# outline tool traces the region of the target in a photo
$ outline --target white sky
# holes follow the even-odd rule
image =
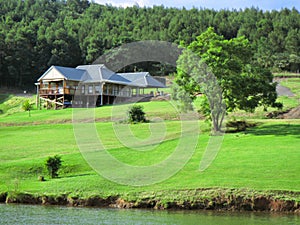
[[[166,7],[175,7],[180,8],[184,7],[188,9],[194,7],[198,8],[203,7],[201,8],[217,9],[215,10],[222,9],[243,9],[247,7],[258,7],[263,10],[279,10],[282,8],[290,8],[290,9],[294,7],[298,10],[300,10],[300,0],[184,0],[186,1],[172,0],[163,1],[155,0],[94,0],[94,2],[102,4],[110,4],[114,6],[118,6],[125,7],[129,6],[138,5],[141,7],[145,6],[150,7],[154,5],[163,5]]]

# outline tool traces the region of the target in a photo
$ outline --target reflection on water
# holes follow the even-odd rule
[[[127,225],[136,224],[146,225],[161,224],[171,225],[175,224],[189,224],[193,225],[198,224],[207,224],[217,225],[219,224],[228,225],[267,224],[273,224],[277,225],[288,224],[300,224],[300,215],[294,214],[257,213],[220,212],[204,211],[162,211],[156,210],[114,209],[92,208],[79,208],[63,207],[43,206],[21,205],[0,205],[0,224],[83,224],[123,224]]]

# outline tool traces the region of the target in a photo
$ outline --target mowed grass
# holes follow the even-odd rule
[[[27,112],[20,110],[12,115],[3,114],[2,116],[0,113],[0,125],[21,125],[40,124],[51,123],[49,124],[58,123],[71,123],[73,118],[73,111],[77,112],[77,110],[80,111],[80,109],[67,108],[63,110],[48,110],[44,109],[40,110],[33,109],[31,112],[31,117],[29,117]],[[160,117],[163,119],[174,119],[178,118],[179,113],[176,107],[175,103],[170,102],[166,101],[161,101],[154,104],[151,102],[138,103],[143,105],[144,109],[147,113],[148,118],[156,117]],[[90,110],[90,116],[100,120],[101,121],[109,121],[113,118],[118,120],[126,116],[126,112],[131,104],[124,104],[122,105],[114,105],[102,107]]]
[[[140,192],[150,193],[155,192],[203,188],[232,188],[256,190],[279,190],[300,191],[300,141],[300,120],[271,120],[261,119],[265,113],[259,109],[257,113],[252,115],[241,112],[235,117],[248,119],[259,124],[245,132],[226,134],[219,152],[212,164],[203,172],[199,172],[199,165],[210,137],[209,128],[205,122],[201,121],[200,126],[201,133],[198,140],[198,144],[191,159],[180,171],[170,178],[162,182],[147,186],[135,187],[123,185],[107,180],[97,173],[85,160],[78,147],[74,133],[72,121],[74,114],[76,119],[76,109],[66,109],[64,110],[33,110],[30,118],[27,112],[20,111],[10,115],[4,114],[0,116],[0,192],[28,192],[40,195],[47,194],[59,195],[63,193],[85,197],[93,195],[107,196],[112,195],[128,196],[131,198]],[[120,161],[133,166],[146,166],[153,165],[166,159],[171,155],[181,139],[181,130],[180,115],[173,102],[147,102],[139,103],[143,106],[150,123],[130,125],[130,132],[124,133],[121,139],[116,136],[118,127],[122,127],[129,105],[107,106],[94,109],[82,109],[87,117],[95,120],[95,128],[106,150],[113,156]],[[160,126],[165,130],[162,134],[162,142],[158,137],[150,144],[157,144],[154,148],[146,151],[135,151],[121,142],[134,136],[140,141],[152,136],[151,126]],[[44,166],[46,158],[57,154],[61,155],[63,162],[58,179],[50,179]],[[299,86],[298,79],[289,86],[296,94]],[[296,105],[296,98],[292,98],[282,98],[285,103]],[[45,176],[46,182],[37,181],[40,175]]]
[[[299,149],[300,127],[300,120],[261,120],[262,124],[243,133],[226,134],[220,150],[216,158],[207,170],[199,172],[199,164],[210,137],[208,132],[203,132],[199,137],[198,144],[192,157],[182,170],[170,178],[160,183],[147,186],[137,187],[122,185],[107,180],[94,171],[84,159],[79,150],[74,136],[72,124],[48,124],[0,127],[0,192],[11,191],[17,191],[41,194],[53,194],[70,193],[83,196],[98,194],[108,196],[112,194],[127,195],[128,193],[201,188],[211,187],[232,188],[244,188],[258,190],[283,190],[300,191],[300,153]],[[180,121],[164,121],[166,132],[164,139],[156,149],[142,152],[135,151],[123,145],[115,135],[114,127],[115,123],[109,122],[96,122],[96,129],[108,152],[121,161],[130,165],[141,166],[152,165],[165,159],[174,151],[180,138]],[[44,166],[46,158],[57,154],[62,155],[63,165],[58,179],[49,179]],[[149,124],[135,124],[130,126],[133,134],[142,139],[151,135]],[[48,181],[42,182],[38,181],[38,175],[44,175]],[[207,124],[200,122],[200,128],[207,131]]]

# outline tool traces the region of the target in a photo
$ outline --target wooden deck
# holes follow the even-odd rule
[[[58,95],[67,94],[74,95],[76,90],[75,88],[42,88],[39,90],[39,94],[42,96],[43,95]]]

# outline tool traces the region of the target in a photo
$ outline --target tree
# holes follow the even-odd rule
[[[299,55],[300,47],[300,30],[296,29],[293,29],[289,31],[287,36],[285,39],[285,46],[286,50],[289,54],[289,62],[290,68],[289,66],[289,71],[295,72],[299,72],[300,70],[300,53]]]
[[[263,105],[266,109],[269,106],[280,106],[276,101],[277,97],[276,90],[276,84],[272,83],[273,76],[270,71],[254,64],[252,60],[253,54],[248,40],[244,37],[240,37],[227,40],[222,36],[216,34],[213,28],[209,28],[206,32],[202,33],[195,41],[191,43],[179,58],[178,63],[177,74],[174,81],[194,100],[197,93],[204,93],[207,97],[210,107],[210,115],[212,120],[214,133],[222,131],[222,124],[226,111],[231,111],[238,109],[249,111],[254,111],[256,107]],[[199,57],[192,57],[194,53]]]
[[[52,177],[50,178],[54,178],[58,177],[58,170],[60,169],[62,162],[61,157],[57,155],[53,156],[55,157],[48,157],[47,161],[46,159],[46,164],[45,164],[49,174]]]
[[[210,26],[215,27],[217,34],[222,35],[228,40],[240,36],[246,36],[252,45],[260,64],[268,68],[272,67],[289,71],[299,71],[299,38],[300,14],[297,9],[288,9],[264,11],[254,7],[242,10],[232,9],[233,10],[190,9],[165,8],[164,6],[157,6],[149,8],[137,7],[120,8],[109,5],[102,5],[86,0],[0,0],[0,85],[15,88],[34,88],[34,82],[51,64],[74,67],[80,64],[89,64],[110,49],[121,45],[125,43],[144,40],[159,40],[177,43],[184,41],[188,45]],[[164,65],[158,65],[150,73],[157,74],[163,70]],[[144,62],[139,69],[147,70],[148,66]]]
[[[22,107],[24,111],[28,111],[29,117],[31,116],[30,112],[32,108],[32,105],[29,100],[27,100],[23,103]]]
[[[258,64],[265,68],[272,68],[274,64],[274,59],[273,55],[274,53],[268,39],[266,37],[262,37],[257,41],[256,46],[257,44],[257,51],[255,54],[256,62],[257,60]]]

